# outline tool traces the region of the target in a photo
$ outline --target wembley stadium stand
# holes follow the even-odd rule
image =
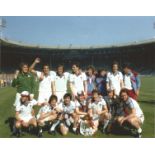
[[[6,39],[1,39],[1,66],[2,72],[10,73],[17,69],[21,62],[26,62],[31,64],[33,60],[37,57],[41,58],[42,63],[38,65],[38,69],[41,69],[41,64],[48,63],[53,69],[59,64],[64,64],[67,70],[71,68],[71,64],[74,62],[80,62],[82,69],[89,65],[93,65],[97,68],[104,68],[109,69],[111,64],[116,59],[119,63],[121,65],[125,63],[130,63],[136,70],[142,74],[155,74],[155,39],[152,39],[143,41],[135,42],[124,44],[109,45],[93,46],[71,46],[73,45],[65,46],[51,46],[31,45],[20,42],[13,41]]]

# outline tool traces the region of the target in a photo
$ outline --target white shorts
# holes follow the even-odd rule
[[[36,116],[37,121],[40,117],[40,114],[38,113]]]
[[[56,92],[56,95],[58,99],[58,103],[62,101],[60,100],[63,100],[63,97],[66,93],[66,91],[62,91],[64,92]]]
[[[38,103],[48,103],[49,99],[52,94],[51,92],[39,92],[38,99]]]
[[[20,93],[16,93],[15,101],[13,105],[15,107],[16,107],[20,105],[20,101],[21,95]]]
[[[29,115],[31,116],[20,116],[20,117],[24,122],[28,122],[35,117],[33,116]]]
[[[120,89],[115,89],[115,93],[118,97],[120,93]]]
[[[144,122],[144,115],[142,115],[138,117],[140,120],[142,125]]]

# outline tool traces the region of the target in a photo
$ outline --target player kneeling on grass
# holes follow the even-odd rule
[[[60,126],[60,131],[62,134],[63,135],[67,135],[70,127],[71,127],[72,124],[73,126],[73,132],[76,133],[78,125],[79,117],[76,113],[75,111],[76,107],[75,102],[74,102],[71,100],[72,98],[71,94],[67,93],[64,96],[64,100],[61,104],[60,102],[59,108],[60,107],[62,111],[61,110],[61,114],[60,121],[61,119]]]
[[[39,111],[38,116],[37,114],[38,129],[39,127],[38,137],[42,137],[43,129],[42,129],[45,125],[49,124],[47,125],[51,126],[49,132],[51,134],[55,134],[55,127],[52,125],[53,121],[57,119],[58,114],[60,111],[60,110],[57,103],[57,96],[53,95],[52,94],[49,100],[48,104],[47,104],[42,107],[41,108]]]
[[[89,115],[92,120],[93,128],[95,131],[96,132],[98,130],[99,122],[103,125],[103,130],[105,130],[108,124],[110,116],[108,112],[107,106],[105,100],[102,98],[100,96],[98,91],[94,90],[92,93],[92,102],[89,104],[88,109],[89,109],[88,112]]]
[[[88,110],[88,104],[83,93],[80,94],[79,93],[75,101],[76,108],[75,112],[76,110],[76,112],[80,117],[81,118],[87,115],[88,113],[87,114]]]
[[[114,122],[115,118],[118,112],[120,115],[120,111],[117,112],[119,105],[120,107],[119,101],[120,103],[119,96],[116,96],[113,89],[109,89],[108,91],[107,89],[107,96],[104,97],[105,102],[106,102],[109,114],[109,120],[110,118],[108,126],[106,130],[106,132],[104,128],[103,127],[103,132],[110,133],[112,128],[112,126]]]
[[[19,137],[21,133],[21,129],[22,127],[27,128],[31,126],[33,126],[36,130],[37,126],[37,123],[35,118],[35,114],[33,108],[33,106],[37,104],[37,101],[33,99],[34,100],[30,100],[30,95],[28,91],[23,91],[21,94],[20,103],[16,108],[16,113],[15,117],[16,119],[15,128],[16,126],[14,133],[15,134]]]
[[[126,89],[122,89],[120,93],[120,97],[123,104],[124,109],[125,113],[125,115],[120,117],[119,116],[117,120],[118,122],[121,126],[127,125],[125,124],[129,125],[135,129],[136,129],[136,135],[137,137],[141,137],[142,131],[141,127],[144,121],[144,115],[138,103],[134,99],[130,98],[128,94],[128,90]]]

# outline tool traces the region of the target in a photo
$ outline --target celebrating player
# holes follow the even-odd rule
[[[34,96],[35,84],[34,76],[29,72],[29,67],[27,63],[21,63],[20,68],[20,70],[17,70],[14,76],[13,83],[12,81],[12,86],[17,88],[16,98],[14,104],[15,107],[19,105],[20,104],[21,92],[26,91],[28,91],[30,93],[30,97],[32,100]]]
[[[83,92],[86,98],[87,96],[87,83],[86,79],[87,81],[86,75],[85,73],[81,71],[80,66],[77,64],[73,64],[72,67],[72,72],[74,73],[70,74],[70,79],[69,79],[71,91],[74,98],[79,94]]]
[[[138,73],[134,72],[136,71],[131,70],[131,67],[127,64],[125,65],[124,66],[124,79],[123,77],[124,81],[124,86],[127,90],[128,88],[128,93],[130,97],[136,100],[137,100],[138,94],[139,96],[140,84],[140,79]]]
[[[88,112],[90,117],[92,118],[92,121],[94,125],[93,127],[95,131],[95,133],[98,129],[99,122],[101,122],[102,125],[103,123],[103,130],[105,130],[107,126],[109,121],[109,116],[110,118],[108,111],[106,103],[103,98],[101,99],[99,95],[99,92],[95,90],[92,93],[92,103],[89,104],[88,108],[89,108]]]
[[[96,87],[99,92],[102,96],[106,96],[107,94],[106,86],[107,72],[106,70],[102,68],[102,69],[99,70],[95,80],[96,84]]]
[[[118,120],[119,124],[123,126],[123,125],[127,123],[128,124],[135,128],[137,132],[137,137],[141,137],[142,131],[141,127],[144,121],[144,115],[138,103],[134,99],[130,98],[128,94],[128,90],[126,89],[122,89],[120,93],[120,97],[122,102],[124,106],[125,115],[118,118]]]
[[[62,65],[58,65],[56,75],[54,78],[54,82],[52,82],[52,86],[53,92],[58,98],[58,104],[63,98],[63,97],[67,92],[67,87],[69,79],[69,74],[68,72],[64,72],[64,66]]]
[[[83,117],[87,115],[88,109],[88,104],[83,93],[82,94],[78,94],[77,98],[76,99],[78,100],[75,100],[76,108],[76,110],[75,110],[78,115],[80,115],[80,117]]]
[[[56,120],[57,117],[59,112],[61,111],[58,106],[57,101],[57,96],[53,95],[52,94],[49,100],[48,104],[46,104],[40,108],[39,112],[37,116],[38,127],[39,127],[38,137],[42,137],[43,135],[42,136],[43,132],[43,128],[42,130],[43,126],[45,126],[48,122],[49,126],[54,120]],[[51,134],[55,134],[55,128],[56,124],[55,126],[51,126],[49,132]]]
[[[53,80],[54,82],[54,75],[55,77],[53,70],[51,75],[51,71],[49,69],[49,65],[47,65],[47,64],[43,66],[43,70],[42,72],[34,70],[34,68],[36,65],[36,64],[40,63],[40,59],[38,58],[36,58],[32,65],[30,67],[30,71],[36,75],[37,75],[37,76],[39,80],[39,89],[38,102],[39,104],[48,103],[49,98],[51,95],[52,93],[53,95],[52,84]]]
[[[123,81],[123,77],[122,73],[118,71],[118,64],[117,62],[113,62],[112,67],[112,72],[109,72],[107,75],[107,81],[106,79],[107,83],[107,90],[109,89],[113,89],[116,96],[117,95],[119,96],[120,91],[123,87],[124,86]]]
[[[88,74],[86,74],[87,76],[87,90],[88,96],[92,96],[92,91],[96,89],[95,77],[96,79],[94,72],[95,72],[95,68],[92,66],[88,66],[86,73]]]
[[[69,130],[69,128],[71,125],[72,123],[73,125],[73,132],[75,132],[76,134],[78,125],[79,117],[76,113],[75,111],[76,107],[75,102],[72,101],[72,97],[71,94],[67,93],[64,96],[64,101],[61,103],[60,103],[59,107],[61,108],[62,112],[60,127],[60,131],[63,135],[67,135]]]
[[[37,127],[37,123],[35,118],[35,114],[33,108],[34,105],[37,105],[37,101],[33,99],[34,100],[30,100],[30,95],[28,91],[23,91],[21,94],[20,103],[17,107],[16,105],[16,116],[15,114],[16,121],[15,125],[16,129],[15,134],[17,134],[17,136],[20,136],[21,132],[21,127],[23,127],[27,128],[31,125],[36,128]]]

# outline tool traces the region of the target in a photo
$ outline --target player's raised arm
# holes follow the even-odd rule
[[[36,73],[36,72],[34,68],[35,68],[36,64],[40,63],[40,58],[36,58],[32,64],[29,68],[30,72],[37,74]]]
[[[14,78],[12,83],[12,87],[16,87],[17,85],[17,79],[19,72],[19,70],[16,70],[15,73]]]

